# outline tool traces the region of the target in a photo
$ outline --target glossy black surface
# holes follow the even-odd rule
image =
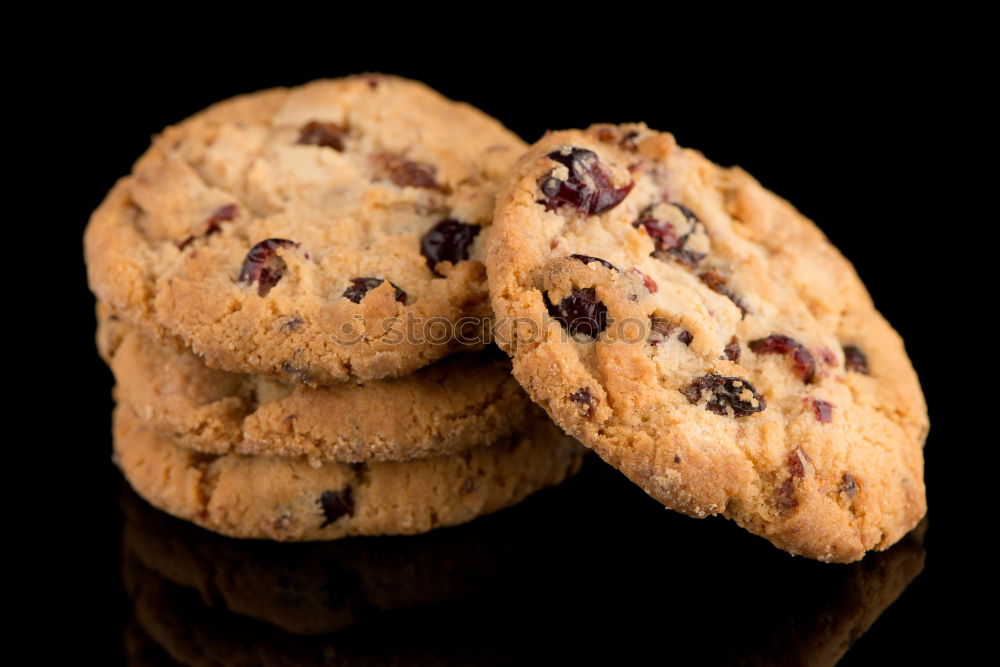
[[[972,436],[966,429],[990,427],[981,411],[971,413],[963,372],[990,348],[988,330],[959,345],[982,313],[961,308],[959,299],[974,286],[964,234],[979,227],[955,213],[970,192],[943,185],[948,174],[963,170],[956,150],[971,122],[957,75],[966,65],[947,62],[931,36],[904,43],[901,29],[846,34],[829,45],[790,44],[786,35],[704,39],[678,25],[668,30],[688,46],[665,50],[650,41],[567,63],[550,41],[520,57],[484,43],[457,45],[452,35],[440,51],[388,40],[300,39],[292,49],[256,48],[255,38],[204,25],[161,41],[132,31],[58,47],[59,68],[33,74],[46,90],[28,96],[35,155],[41,154],[45,176],[31,216],[9,222],[18,233],[45,237],[44,272],[35,246],[20,251],[31,270],[9,274],[41,281],[37,298],[52,321],[43,327],[15,314],[9,322],[20,331],[14,356],[30,365],[22,374],[38,383],[25,396],[41,413],[29,423],[45,427],[26,449],[29,463],[14,473],[15,508],[29,526],[9,539],[29,562],[29,574],[13,574],[30,588],[28,617],[45,639],[34,647],[46,657],[117,665],[134,649],[154,661],[165,649],[135,611],[157,598],[155,609],[184,619],[187,636],[303,651],[296,662],[333,648],[351,658],[371,651],[385,659],[440,653],[454,663],[632,663],[647,658],[681,664],[746,663],[815,664],[818,649],[854,641],[842,662],[921,664],[931,651],[945,650],[955,660],[982,636],[970,629],[993,573],[981,560],[992,530],[975,515],[993,506],[978,490],[988,487],[993,436]],[[670,513],[594,459],[579,478],[511,510],[423,541],[399,541],[399,552],[440,549],[440,569],[415,570],[447,592],[462,548],[481,555],[494,546],[503,559],[480,558],[462,594],[403,609],[372,608],[369,590],[356,588],[370,551],[360,540],[295,556],[297,563],[350,562],[354,576],[334,567],[329,596],[359,603],[357,621],[333,639],[299,639],[229,610],[222,592],[209,586],[207,596],[134,557],[123,516],[121,478],[110,462],[110,376],[93,349],[93,301],[85,284],[80,235],[90,212],[162,127],[232,94],[367,69],[412,76],[495,115],[530,142],[546,130],[605,121],[644,120],[724,164],[738,163],[813,219],[854,263],[879,308],[902,334],[924,385],[933,423],[926,451],[930,513],[924,537],[851,566],[825,565],[790,557],[723,520],[696,521]],[[147,518],[153,535],[195,545],[217,539],[154,515]],[[878,615],[872,602],[880,594],[899,598]],[[145,598],[123,584],[147,581]],[[878,619],[858,638],[865,612]],[[242,559],[256,563],[259,550],[249,546]]]
[[[869,628],[895,599],[912,597],[907,588],[925,569],[925,524],[892,549],[847,566],[831,566],[789,556],[720,519],[700,522],[669,513],[593,457],[580,476],[557,488],[544,491],[517,507],[468,524],[415,537],[356,539],[327,544],[281,545],[225,539],[162,515],[127,490],[121,495],[124,513],[122,575],[132,606],[125,646],[135,651],[138,634],[181,661],[200,654],[238,663],[238,656],[283,656],[297,664],[318,664],[330,652],[353,658],[376,657],[392,662],[438,657],[464,664],[521,664],[528,662],[647,660],[688,663],[831,664],[849,650],[860,656],[894,633],[892,621]]]

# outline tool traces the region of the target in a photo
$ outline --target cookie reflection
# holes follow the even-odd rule
[[[122,574],[135,613],[126,634],[126,650],[133,664],[264,664],[440,663],[484,664],[653,659],[674,663],[823,665],[836,663],[924,568],[923,525],[890,550],[843,567],[791,557],[723,520],[696,521],[665,511],[610,468],[591,458],[580,476],[557,488],[546,490],[517,507],[464,525],[415,537],[354,539],[322,544],[278,544],[238,541],[216,536],[161,514],[125,490]]]

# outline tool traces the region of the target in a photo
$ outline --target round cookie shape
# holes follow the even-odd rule
[[[487,263],[499,344],[513,356],[513,375],[558,424],[666,506],[698,518],[720,513],[787,551],[826,561],[847,562],[861,558],[867,550],[888,548],[914,526],[926,512],[922,448],[929,425],[923,395],[900,338],[876,310],[856,272],[815,225],[740,169],[718,167],[695,151],[678,147],[672,136],[637,124],[548,133],[520,160],[499,193]]]
[[[536,491],[558,483],[578,471],[584,450],[540,414],[522,431],[492,444],[459,454],[398,462],[358,464],[327,463],[317,467],[306,461],[236,454],[208,455],[183,448],[153,433],[127,408],[119,407],[114,414],[115,461],[134,490],[156,508],[216,532],[233,537],[294,541],[325,540],[357,535],[396,535],[424,533],[437,527],[455,525],[512,505]]]
[[[84,236],[90,286],[100,300],[155,339],[189,346],[211,366],[234,372],[268,374],[312,385],[404,375],[458,350],[481,347],[482,319],[490,314],[484,263],[497,184],[526,145],[494,119],[468,105],[450,101],[420,83],[383,75],[366,75],[259,92],[224,101],[162,132],[94,213]]]
[[[189,351],[158,344],[110,314],[100,319],[98,345],[116,377],[115,397],[154,431],[183,447],[209,454],[235,453],[308,459],[313,463],[332,462],[399,461],[456,453],[490,444],[522,427],[531,403],[510,372],[509,360],[485,351],[461,353],[406,376],[363,383],[347,382],[329,386],[311,387],[261,375],[237,374],[210,368]]]

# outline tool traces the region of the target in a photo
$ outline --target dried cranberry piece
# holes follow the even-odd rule
[[[335,522],[344,516],[353,516],[355,507],[352,495],[352,490],[349,486],[339,491],[323,491],[320,497],[319,501],[324,517],[324,521],[320,527],[323,528]]]
[[[300,384],[309,384],[313,381],[313,377],[308,368],[297,365],[290,361],[285,361],[282,365],[282,372],[292,380]]]
[[[262,241],[253,246],[247,255],[240,272],[239,281],[247,284],[258,283],[258,293],[261,297],[266,296],[273,287],[279,282],[287,267],[285,261],[275,253],[279,248],[288,247],[297,247],[298,244],[290,240],[273,238]]]
[[[341,295],[358,305],[368,291],[377,287],[383,283],[384,279],[366,277],[351,279],[349,287]],[[405,304],[407,301],[407,293],[390,281],[390,285],[395,289],[395,300]]]
[[[856,498],[858,486],[855,478],[849,472],[845,472],[842,477],[839,491],[845,495],[850,499]]]
[[[668,339],[671,334],[680,327],[670,322],[667,318],[655,316],[650,316],[650,333],[647,338],[647,344],[654,346]],[[693,339],[693,335],[681,327],[677,336],[678,340],[684,344],[689,346]]]
[[[229,204],[218,208],[205,222],[206,227],[205,236],[221,231],[220,223],[234,220],[238,215],[238,206],[235,204]]]
[[[627,150],[634,151],[638,148],[638,140],[639,132],[632,130],[620,136],[618,129],[611,127],[603,127],[598,129],[597,134],[598,141],[611,144],[616,143],[621,147]]]
[[[628,131],[622,138],[619,144],[624,149],[633,151],[637,149],[639,144],[638,140],[639,134],[637,131]]]
[[[454,264],[468,259],[470,246],[481,230],[480,226],[461,222],[453,219],[448,218],[443,220],[430,229],[421,239],[421,252],[426,259],[429,267],[434,273],[441,276],[434,268],[439,262],[448,261]]]
[[[730,299],[737,307],[741,311],[741,316],[745,316],[749,310],[735,293],[727,287],[727,279],[714,270],[710,270],[702,273],[699,277],[704,284],[714,291]]]
[[[812,461],[807,452],[801,447],[797,447],[789,453],[787,460],[787,464],[790,470],[792,478],[801,478],[805,476],[806,470],[806,464],[811,465]]]
[[[867,375],[870,373],[867,358],[864,352],[858,347],[854,345],[845,345],[843,349],[845,356],[845,369]]]
[[[634,187],[634,181],[621,188],[615,188],[611,178],[594,151],[572,147],[550,153],[547,157],[567,167],[569,174],[566,180],[554,177],[555,169],[540,178],[538,184],[545,198],[542,202],[549,211],[565,205],[572,206],[585,215],[593,215],[601,213],[619,204]]]
[[[806,383],[812,382],[815,376],[816,363],[813,356],[805,346],[788,336],[780,334],[773,334],[767,337],[750,342],[749,347],[755,354],[779,354],[790,356],[798,374],[801,380]]]
[[[415,187],[447,192],[448,188],[436,181],[437,168],[431,164],[409,160],[397,155],[386,153],[379,153],[374,158],[377,168],[385,174],[391,182],[400,187]]]
[[[741,349],[739,341],[737,337],[734,335],[724,349],[724,358],[739,364],[741,354]]]
[[[618,133],[615,128],[609,127],[600,127],[597,132],[597,137],[599,141],[606,143],[613,143],[617,141],[618,137]]]
[[[822,423],[830,423],[832,419],[833,404],[821,399],[812,398],[810,401],[812,403],[814,415],[816,420]]]
[[[636,267],[633,267],[628,270],[641,278],[645,287],[650,294],[656,293],[658,290],[658,285],[651,277],[644,273]]]
[[[646,340],[648,345],[655,346],[669,338],[670,334],[676,327],[665,318],[662,317],[650,316],[650,333]]]
[[[794,477],[789,477],[776,492],[775,504],[778,509],[785,511],[793,509],[798,506],[799,502],[796,496],[795,489]]]
[[[609,262],[601,258],[579,254],[571,254],[570,257],[581,262],[586,265],[592,262],[597,262],[609,269],[613,270],[620,273],[620,269]]]
[[[553,305],[546,294],[544,298],[549,314],[562,324],[572,335],[582,334],[595,339],[607,328],[607,307],[597,299],[595,288],[573,288],[569,296],[565,297],[557,304]]]
[[[789,454],[787,458],[787,464],[790,474],[788,478],[776,492],[775,504],[779,510],[789,510],[797,507],[799,503],[796,492],[796,480],[804,477],[806,473],[806,464],[811,465],[811,460],[805,450],[800,447],[796,447]]]
[[[302,126],[299,131],[299,144],[308,145],[314,145],[332,148],[338,152],[344,150],[343,137],[346,131],[336,123],[313,120]]]
[[[569,395],[570,400],[584,406],[586,418],[591,418],[593,415],[599,400],[591,394],[588,388],[584,387]]]
[[[659,220],[656,215],[656,209],[659,204],[651,206],[644,210],[632,225],[637,228],[642,227],[653,240],[655,248],[651,255],[662,260],[671,258],[685,266],[694,269],[706,257],[708,253],[698,252],[686,246],[697,233],[707,235],[707,229],[703,222],[688,208],[678,203],[668,202],[667,204],[674,207],[684,216],[687,229],[684,234],[679,234],[674,224],[665,220]]]
[[[742,378],[718,375],[712,373],[696,378],[690,385],[681,391],[692,405],[698,403],[707,392],[709,397],[704,409],[719,415],[728,415],[731,408],[734,417],[744,417],[762,411],[766,408],[766,402],[763,397],[759,395],[751,384]],[[747,391],[751,396],[745,396]]]
[[[235,204],[228,204],[219,208],[207,219],[202,224],[202,229],[201,233],[190,236],[177,244],[179,249],[183,250],[193,242],[197,238],[205,238],[214,234],[221,232],[221,223],[234,220],[238,215],[238,206]]]

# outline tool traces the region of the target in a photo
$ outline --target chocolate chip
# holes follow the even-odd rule
[[[325,519],[319,528],[323,528],[335,522],[345,516],[353,516],[355,507],[352,496],[352,490],[349,486],[339,491],[323,491],[318,502],[319,502]]]
[[[357,278],[351,279],[349,287],[341,295],[356,304],[359,304],[366,295],[368,291],[377,287],[383,283],[383,279],[368,277]],[[407,293],[390,281],[390,285],[395,289],[395,300],[403,304],[407,304]]]
[[[447,261],[456,264],[469,258],[469,249],[475,239],[481,231],[481,227],[477,225],[464,223],[450,218],[443,220],[430,229],[421,239],[421,252],[426,259],[429,267],[436,275],[442,275],[434,269],[439,262]]]
[[[742,378],[723,376],[711,373],[696,379],[687,387],[681,391],[691,404],[696,404],[707,394],[708,398],[705,409],[716,414],[726,416],[731,409],[733,417],[745,417],[764,410],[767,402],[757,393],[752,385]]]

